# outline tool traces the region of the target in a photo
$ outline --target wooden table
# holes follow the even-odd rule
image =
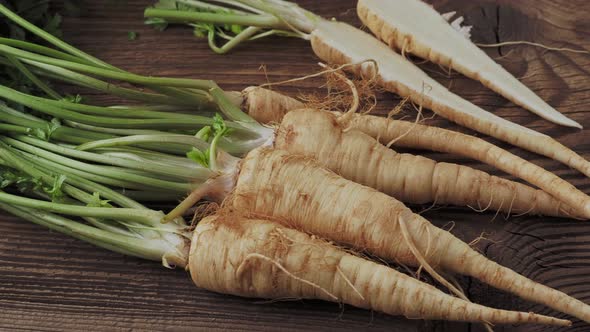
[[[300,301],[272,303],[215,294],[194,288],[185,272],[167,270],[157,264],[108,252],[3,214],[0,221],[0,330],[132,331],[137,330],[287,330],[482,331],[480,325],[416,321],[315,301]],[[223,56],[213,55],[204,41],[193,38],[190,29],[179,27],[160,33],[142,24],[142,10],[151,0],[87,0],[88,12],[82,18],[65,18],[65,40],[115,65],[144,74],[215,79],[225,89],[242,89],[247,85],[264,83],[267,79],[259,66],[266,65],[269,81],[277,81],[304,75],[318,70],[317,59],[303,40],[273,38],[245,45],[231,54]],[[440,227],[454,221],[453,233],[468,242],[484,233],[487,239],[479,242],[476,247],[490,258],[535,280],[566,292],[586,302],[590,299],[590,225],[576,221],[537,217],[509,217],[457,208],[435,208],[424,215]],[[440,0],[433,5],[443,12],[457,9],[474,27],[473,40],[484,43],[514,40],[527,40],[555,46],[590,49],[590,3],[585,0],[536,0],[500,1]],[[551,52],[528,46],[489,48],[489,53],[552,105],[589,128],[590,118],[584,115],[590,106],[590,55]],[[488,90],[457,74],[447,77],[437,66],[423,65],[435,77],[469,100],[506,118],[549,134],[590,159],[590,132],[567,129],[553,125],[510,103]],[[461,282],[471,300],[482,304],[501,308],[527,310],[565,317],[542,306],[529,303],[465,277]],[[307,0],[303,5],[325,16],[332,16],[358,25],[354,9],[355,1]],[[545,158],[500,144],[504,147],[554,172],[589,193],[590,181],[578,173]],[[456,157],[429,153],[430,158],[461,163],[495,173],[490,167]],[[302,81],[285,87],[283,91],[291,93],[312,92],[318,81]],[[394,95],[382,95],[378,112],[384,113],[400,100]],[[498,327],[496,331],[566,331],[532,326],[515,327]],[[590,325],[577,322],[569,331],[590,331]],[[432,119],[428,123],[459,129],[442,119]],[[140,37],[134,41],[128,40],[128,31],[136,31]],[[99,101],[102,96],[88,96]],[[414,207],[418,212],[426,207]]]

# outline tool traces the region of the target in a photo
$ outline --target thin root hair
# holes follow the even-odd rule
[[[586,54],[590,55],[590,51],[585,50],[581,49],[574,49],[565,47],[563,48],[553,47],[540,43],[518,40],[520,41],[509,41],[498,43],[490,44],[480,43],[476,43],[477,46],[486,48],[487,47],[491,48],[496,47],[515,45],[526,45],[538,47],[551,51],[563,52],[567,52],[581,54]]]
[[[312,282],[299,277],[295,275],[290,272],[278,261],[264,255],[257,253],[252,253],[247,255],[240,265],[236,271],[238,278],[243,274],[248,267],[248,263],[252,260],[258,259],[264,261],[273,265],[284,273],[291,278],[295,280],[305,284],[319,290],[325,294],[335,302],[339,302],[339,298],[327,290],[320,286]]]

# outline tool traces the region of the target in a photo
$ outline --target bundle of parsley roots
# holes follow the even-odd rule
[[[481,201],[508,195],[512,201],[510,209],[555,216],[585,217],[582,209],[565,204],[545,192],[462,166],[435,162],[420,156],[398,154],[355,126],[382,123],[391,125],[390,119],[357,115],[354,109],[346,113],[307,108],[304,103],[269,90],[248,89],[241,93],[225,91],[212,80],[139,75],[111,65],[61,40],[60,15],[50,13],[49,1],[1,1],[0,45],[0,209],[27,220],[109,250],[162,263],[166,266],[186,268],[197,286],[214,291],[247,297],[321,299],[413,318],[456,320],[488,324],[529,323],[568,326],[571,321],[532,313],[499,310],[471,303],[457,284],[449,281],[442,271],[472,276],[493,286],[589,322],[590,306],[559,291],[546,287],[488,259],[448,232],[438,228],[400,202],[414,203],[433,198],[427,195],[423,174],[440,173],[440,196],[447,189],[450,203],[466,205],[472,193],[461,189],[479,184]],[[299,35],[285,30],[260,31],[232,23],[219,27],[202,23],[194,27],[200,36],[208,36],[213,49],[225,53],[213,43],[223,33],[259,38],[272,34]],[[453,294],[449,294],[382,263],[378,259],[423,269]],[[90,90],[115,97],[116,105],[92,103],[83,96]],[[273,123],[262,123],[255,110],[278,115]],[[153,18],[147,22],[163,29],[169,21]],[[261,11],[255,22],[275,21]],[[70,3],[63,8],[79,14],[80,9]],[[180,3],[194,4],[200,1],[171,1],[177,9]],[[219,13],[220,8],[205,7],[204,13]],[[506,205],[489,205],[500,212]],[[529,202],[541,202],[527,211]],[[266,96],[256,105],[260,93]],[[355,83],[340,76],[354,88]]]

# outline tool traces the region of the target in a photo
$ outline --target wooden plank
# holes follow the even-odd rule
[[[8,216],[0,216],[0,330],[115,330],[193,330],[197,329],[288,330],[482,331],[479,325],[415,321],[314,301],[271,303],[214,294],[193,288],[185,272],[164,270],[160,265],[107,252]],[[195,39],[188,28],[174,27],[161,34],[142,24],[142,10],[153,1],[139,0],[117,1],[88,1],[88,12],[83,18],[65,18],[65,40],[84,50],[121,67],[143,74],[215,79],[226,90],[239,90],[248,85],[299,77],[318,70],[317,59],[304,41],[272,38],[245,45],[231,54],[221,56],[211,53],[204,41]],[[590,226],[584,223],[547,218],[527,217],[495,218],[493,213],[479,213],[457,208],[437,208],[426,212],[425,216],[441,227],[454,220],[453,233],[468,242],[483,233],[491,240],[481,240],[476,247],[489,257],[534,279],[590,302],[590,286],[586,281],[590,266]],[[442,12],[456,10],[474,25],[474,41],[485,43],[519,39],[559,46],[590,49],[589,4],[584,0],[547,0],[495,1],[441,0],[432,2]],[[549,52],[525,45],[488,49],[491,55],[554,106],[585,126],[590,126],[584,106],[590,104],[589,55]],[[500,115],[551,135],[590,158],[589,131],[578,131],[554,126],[515,106],[474,82],[454,73],[449,77],[436,65],[420,65],[442,82],[466,98]],[[566,316],[497,291],[468,278],[461,278],[461,282],[473,302],[508,309],[533,310],[562,317]],[[321,14],[359,25],[352,0],[330,1],[306,0],[299,3]],[[590,192],[590,182],[578,173],[553,161],[501,144],[500,145],[556,173],[585,191]],[[314,92],[318,80],[296,82],[283,90],[293,94]],[[436,159],[462,163],[496,173],[493,169],[462,158],[426,153]],[[377,112],[384,114],[400,100],[396,96],[382,95]],[[560,331],[565,329],[500,326],[496,331]],[[469,132],[437,117],[428,123]],[[586,331],[588,326],[577,321],[572,331]],[[134,30],[140,37],[130,42],[126,34]],[[105,102],[110,99],[99,95],[90,95],[92,100]],[[418,212],[426,207],[414,207]],[[266,65],[266,73],[259,68]]]

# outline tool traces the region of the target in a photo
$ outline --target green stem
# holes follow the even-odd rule
[[[128,73],[75,48],[56,37],[35,26],[3,6],[0,6],[0,13],[4,14],[9,19],[36,35],[57,47],[79,58],[80,59],[65,62],[76,63],[80,63],[84,62],[89,65],[84,65],[80,68],[85,68],[87,69],[98,66],[100,68],[104,68],[119,72],[124,76],[133,77],[138,77],[140,76]],[[182,91],[164,86],[157,88],[168,93],[173,94],[177,93],[182,96]],[[65,58],[58,53],[50,53],[50,55],[55,56],[62,59]],[[160,84],[156,82],[152,82],[151,84],[160,85],[169,85],[164,83]],[[37,47],[36,51],[44,51],[44,49],[38,49]],[[192,97],[189,92],[185,96]]]
[[[241,43],[248,40],[258,32],[262,29],[258,27],[248,27],[232,38],[221,47],[218,47],[215,43],[215,36],[216,34],[214,30],[210,30],[208,34],[208,42],[211,49],[215,52],[219,54],[224,54],[228,52]]]
[[[290,37],[294,37],[301,38],[300,34],[293,32],[273,29],[258,34],[250,38],[251,41],[264,38],[266,37],[275,36]]]
[[[31,61],[44,63],[72,70],[107,78],[124,81],[131,83],[146,85],[154,85],[166,87],[178,87],[191,88],[201,90],[208,90],[214,87],[215,83],[210,80],[204,80],[158,77],[148,77],[126,72],[87,65],[53,58],[28,52],[4,45],[0,45],[0,53],[12,55],[20,59],[25,62]]]
[[[26,77],[34,84],[48,95],[55,99],[61,99],[62,97],[42,81],[17,59],[13,56],[8,55],[6,58]]]
[[[174,202],[178,202],[181,197],[178,193],[172,192],[159,192],[155,193],[152,191],[148,191],[138,190],[140,191],[132,190],[125,190],[120,192],[127,197],[134,200],[146,203],[151,203]]]
[[[2,124],[0,122],[0,132],[4,133],[13,134],[30,134],[31,132],[31,128],[27,127],[17,126],[18,125]]]
[[[214,180],[209,180],[198,187],[194,190],[172,210],[166,215],[164,221],[167,222],[171,221],[182,216],[200,200],[206,197],[213,191],[218,189],[216,184]]]
[[[244,112],[237,106],[231,102],[225,92],[222,90],[215,84],[215,87],[209,90],[209,92],[224,115],[225,114],[232,121],[248,123],[257,125],[258,127],[262,127],[254,119]],[[231,122],[227,124],[229,128]]]
[[[0,86],[0,97],[16,102],[35,110],[59,118],[92,125],[116,128],[157,129],[187,129],[189,130],[206,125],[210,125],[213,121],[209,118],[195,115],[188,119],[137,119],[119,118],[115,119],[103,117],[81,114],[58,107],[39,101],[38,98],[30,96],[13,89],[4,86]],[[244,127],[238,124],[229,122],[228,127],[244,131]]]
[[[19,136],[15,138],[20,141],[42,149],[48,151],[72,158],[110,165],[139,170],[150,173],[166,175],[173,174],[178,177],[182,177],[187,181],[195,178],[195,174],[194,170],[181,167],[176,167],[172,165],[159,166],[163,163],[146,163],[125,158],[119,158],[73,149],[71,149],[27,136]],[[144,142],[158,142],[155,138],[142,140]],[[114,140],[118,141],[127,139],[129,138],[122,138]],[[132,139],[138,136],[131,136]],[[201,145],[206,145],[201,142]],[[141,140],[142,136],[138,139]]]
[[[291,30],[296,32],[311,33],[315,28],[319,21],[324,20],[321,17],[309,11],[304,9],[293,2],[281,0],[274,0],[270,1],[262,0],[235,0],[235,1],[249,6],[268,14],[272,14],[282,22],[287,28],[281,30]]]
[[[194,106],[203,107],[210,103],[209,97],[197,94],[189,101],[187,101],[160,94],[148,93],[118,86],[114,84],[107,82],[82,74],[56,66],[34,61],[29,61],[30,64],[38,68],[37,70],[41,71],[42,75],[58,80],[72,84],[97,90],[109,94],[128,99],[149,103],[188,106]]]
[[[144,143],[177,143],[198,148],[200,150],[205,150],[210,146],[207,143],[193,136],[164,134],[165,135],[137,135],[90,142],[81,145],[77,147],[77,150],[84,151],[100,148],[131,145],[136,145]]]
[[[217,160],[218,154],[217,150],[217,146],[219,143],[220,138],[224,136],[220,134],[217,134],[213,139],[210,145],[210,154],[209,152],[210,158],[209,163],[211,170],[216,171],[214,172],[221,171],[218,169]]]
[[[123,171],[103,166],[94,165],[80,162],[76,160],[68,158],[52,153],[31,145],[10,138],[4,137],[2,140],[10,145],[19,149],[55,162],[73,168],[87,172],[120,180],[132,182],[143,185],[148,185],[153,187],[176,192],[187,192],[191,190],[192,186],[188,183],[180,183],[160,180],[156,178],[152,178],[138,175]]]
[[[163,131],[150,130],[144,129],[120,129],[94,126],[80,123],[68,120],[65,120],[64,123],[73,128],[89,131],[105,133],[109,134],[125,136],[134,135],[156,135],[167,134],[167,132]]]
[[[0,151],[0,156],[3,160],[7,161],[15,168],[34,178],[39,179],[47,185],[51,186],[57,178],[47,172],[23,162],[23,160],[9,152],[5,144],[1,144],[5,146]],[[93,196],[75,187],[70,185],[66,181],[62,185],[61,190],[66,194],[73,198],[73,199],[87,204],[93,201]]]
[[[93,63],[84,59],[62,52],[58,51],[54,49],[37,44],[15,39],[7,38],[0,37],[0,44],[8,45],[9,46],[26,50],[31,52],[43,54],[44,55],[69,61],[82,63],[92,65]]]
[[[114,137],[113,135],[99,133],[62,126],[56,129],[51,136],[51,140],[57,141],[61,141],[66,143],[75,144],[81,144],[85,143],[89,141],[100,139],[106,139]]]
[[[52,139],[74,144],[82,144],[89,141],[113,138],[115,136],[105,134],[61,126],[54,131],[51,137]],[[4,104],[0,103],[0,121],[19,126],[43,130],[47,130],[49,126],[48,122],[43,120],[28,116],[29,115],[10,109]]]
[[[212,11],[227,10],[225,7],[211,4],[196,0],[176,0],[176,3],[179,3],[187,5],[192,7],[195,8],[203,9]],[[234,9],[232,9],[232,12],[236,14],[249,14],[248,12],[240,10]],[[243,9],[247,9],[249,8],[245,8]],[[222,2],[223,4],[223,1],[219,1]]]
[[[191,110],[184,106],[175,105],[168,103],[159,103],[161,104],[147,105],[132,106],[126,105],[118,105],[108,106],[108,108],[119,111],[128,111],[132,112],[139,111],[144,111],[167,112],[185,112]],[[189,113],[181,113],[184,114],[191,114]]]
[[[171,182],[187,183],[190,182],[193,184],[197,184],[202,181],[196,180],[187,180],[186,177],[176,175],[172,173],[167,175],[158,174],[157,176],[159,180]],[[144,171],[135,169],[124,168],[120,168],[112,166],[104,166],[109,167],[115,170],[121,169],[130,174],[134,174],[139,175],[150,178],[154,177],[154,174],[149,172]]]
[[[8,153],[12,154],[4,157],[19,169],[28,173],[31,174],[30,169],[34,168],[47,174],[49,174],[56,171],[66,176],[65,183],[72,186],[92,193],[99,192],[101,196],[109,200],[122,207],[137,209],[147,209],[142,205],[107,187],[73,174],[65,167],[66,171],[61,170],[54,165],[40,162],[34,163],[35,160],[21,153],[15,151]]]
[[[128,236],[137,238],[141,238],[141,235],[134,231],[133,234],[129,229],[124,223],[120,223],[112,220],[98,219],[97,218],[85,217],[83,219],[93,226],[104,231],[115,234],[124,236]]]
[[[164,159],[168,163],[175,165],[179,167],[190,168],[197,170],[201,170],[206,169],[196,164],[191,160],[186,157],[186,148],[184,149],[185,155],[181,156],[177,156],[159,152],[137,148],[126,146],[120,148],[116,147],[112,147],[105,149],[100,149],[96,152],[107,155],[120,155],[124,156],[128,154],[132,155],[128,158],[140,158],[148,162],[162,162]]]
[[[144,12],[144,18],[160,18],[172,23],[192,23],[192,22],[220,24],[232,24],[246,26],[254,26],[262,28],[289,29],[281,20],[274,16],[268,15],[248,14],[250,15],[226,13],[212,13],[187,11],[171,10],[151,8],[147,8]]]
[[[46,121],[42,119],[33,115],[16,110],[10,107],[3,102],[0,101],[0,112],[1,112],[14,116],[22,118],[38,123],[43,123]]]
[[[21,207],[42,210],[49,212],[62,214],[81,217],[90,217],[112,219],[117,219],[127,221],[136,222],[147,225],[159,225],[163,219],[164,215],[160,212],[150,210],[122,208],[106,208],[82,206],[63,204],[28,198],[10,194],[0,191],[0,202]]]
[[[26,127],[33,128],[45,129],[47,125],[46,121],[39,118],[33,117],[25,113],[20,112],[9,107],[5,103],[0,102],[0,121],[12,124]]]
[[[114,84],[105,82],[58,66],[29,59],[23,61],[37,68],[35,71],[40,71],[40,74],[55,79],[81,86],[85,86],[131,99],[147,102],[166,102],[172,104],[196,107],[199,109],[212,106],[210,98],[206,92],[199,90],[192,90],[167,87],[149,83],[145,83],[146,87],[163,94],[146,93],[139,91],[117,86]],[[62,56],[57,59],[77,63],[93,68],[94,66],[85,62],[81,62],[77,57],[72,61]],[[129,73],[123,71],[115,68],[110,68],[120,73],[120,77]],[[0,63],[12,65],[12,63],[0,59]]]
[[[79,103],[74,103],[64,100],[54,100],[38,97],[36,97],[37,100],[53,106],[63,108],[69,110],[91,115],[101,115],[109,117],[134,118],[163,119],[180,119],[185,120],[194,118],[194,115],[178,113],[143,110],[138,108],[134,109],[130,109],[123,111],[112,108],[81,104]]]
[[[26,158],[46,168],[52,169],[61,173],[73,179],[79,178],[87,180],[97,184],[102,184],[122,188],[137,190],[151,191],[155,196],[161,189],[157,187],[125,180],[117,179],[101,174],[96,174],[73,168],[71,168],[47,159],[27,153],[22,153]],[[178,194],[184,194],[184,191],[174,191]],[[140,207],[131,207],[135,209]]]
[[[160,243],[153,240],[139,239],[133,236],[125,236],[102,230],[50,213],[31,208],[16,206],[0,202],[0,209],[4,210],[12,214],[21,218],[61,233],[109,250],[123,254],[160,262],[167,251],[163,249]]]

